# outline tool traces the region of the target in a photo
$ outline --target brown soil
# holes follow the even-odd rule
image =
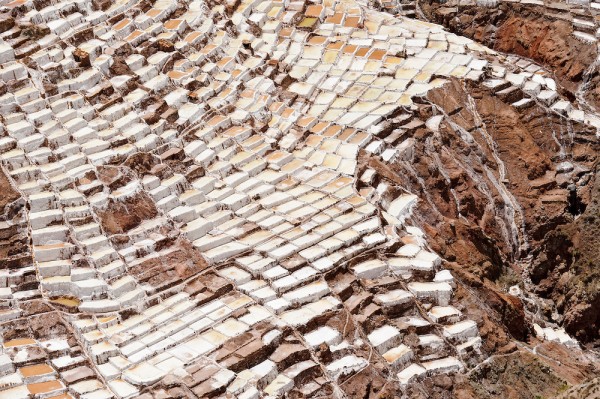
[[[62,318],[59,312],[45,310],[39,310],[46,313],[31,314],[25,317],[11,321],[9,325],[4,325],[0,332],[5,342],[4,347],[13,347],[23,345],[34,345],[36,340],[46,340],[50,337],[55,337],[68,336],[69,344],[76,345],[76,341],[71,331]]]
[[[463,284],[458,285],[455,295],[455,301],[463,306],[462,311],[471,319],[477,322],[484,346],[484,350],[488,353],[505,353],[513,351],[515,347],[511,340],[511,336],[521,340],[527,339],[529,330],[522,303],[518,298],[504,293],[491,281],[474,275],[461,269],[457,263],[448,263],[447,265]]]
[[[54,310],[52,306],[50,306],[46,300],[42,299],[35,299],[22,304],[21,302],[20,307],[22,311],[22,317],[27,317],[47,312]]]
[[[4,224],[0,230],[0,268],[17,269],[31,265],[33,261],[26,229],[18,220],[22,220],[22,214],[24,211],[25,201],[19,200],[20,195],[11,185],[3,170],[0,170],[0,189],[3,193],[0,196],[0,222],[11,221],[11,223]],[[35,273],[25,273],[17,283],[19,289],[35,289],[37,285]]]
[[[516,349],[510,337],[523,341],[529,339],[531,328],[521,300],[505,293],[508,287],[520,283],[522,270],[515,261],[532,253],[534,260],[545,253],[544,244],[550,241],[558,225],[572,225],[574,218],[567,210],[568,198],[567,184],[578,184],[577,196],[583,204],[588,204],[598,198],[585,182],[591,175],[584,170],[592,170],[600,149],[594,139],[595,132],[585,126],[572,123],[549,113],[539,105],[520,112],[509,104],[477,85],[464,85],[454,80],[450,85],[434,91],[420,104],[410,123],[391,121],[392,129],[419,126],[410,131],[415,142],[412,160],[387,166],[374,158],[361,154],[360,164],[375,169],[379,177],[419,195],[420,199],[414,218],[428,235],[431,248],[449,261],[448,265],[463,284],[456,290],[456,298],[469,318],[477,320],[486,353],[507,353]],[[570,130],[574,136],[559,136],[566,150],[579,165],[580,171],[568,175],[556,173],[559,148],[551,134]],[[424,120],[441,113],[445,116],[435,132],[413,121]],[[576,319],[589,321],[597,308],[587,306]],[[572,297],[589,299],[589,291],[579,289]],[[506,234],[514,221],[518,235]],[[504,211],[509,206],[517,210],[514,217]],[[502,163],[507,173],[502,180],[499,171]],[[508,195],[514,197],[508,206],[504,199]],[[591,283],[593,274],[583,272]],[[590,248],[594,248],[594,242],[590,240]],[[573,283],[566,279],[565,286]]]
[[[5,214],[7,205],[12,203],[20,197],[19,193],[15,190],[13,188],[3,170],[0,170],[0,189],[2,193],[0,197],[0,214]]]
[[[556,398],[561,399],[600,399],[600,378],[595,378],[588,382],[572,387],[568,389],[563,393]]]
[[[517,251],[514,244],[503,239],[500,228],[503,222],[500,211],[503,205],[493,184],[480,171],[488,167],[497,175],[498,167],[492,155],[492,148],[485,144],[477,130],[473,131],[473,137],[479,144],[474,157],[472,150],[456,145],[447,126],[443,122],[440,131],[443,140],[450,143],[448,157],[440,156],[451,183],[445,187],[440,176],[430,172],[430,158],[425,152],[415,167],[421,176],[427,176],[430,196],[442,198],[433,201],[446,219],[445,223],[432,225],[427,230],[433,237],[433,245],[446,259],[455,260],[464,268],[475,275],[497,281],[506,272],[502,266],[528,254],[534,255],[532,278],[536,284],[546,275],[539,271],[555,268],[571,257],[567,254],[572,250],[563,244],[573,241],[574,250],[582,254],[579,269],[571,270],[569,275],[563,276],[562,285],[576,288],[558,291],[573,298],[568,306],[559,306],[559,310],[563,310],[575,320],[567,323],[568,330],[582,339],[591,339],[598,335],[598,321],[591,316],[599,304],[597,280],[593,280],[593,264],[598,258],[595,232],[598,227],[597,208],[589,206],[588,211],[573,224],[573,216],[567,212],[568,192],[563,188],[572,182],[579,185],[577,196],[585,204],[596,204],[600,190],[585,183],[591,175],[562,176],[555,173],[558,147],[551,137],[552,131],[558,132],[573,129],[575,138],[565,140],[565,146],[584,169],[593,168],[598,152],[598,144],[592,144],[594,132],[582,125],[564,126],[565,121],[549,114],[541,107],[533,107],[521,113],[490,94],[477,88],[461,88],[455,82],[451,87],[433,92],[429,98],[447,112],[455,123],[467,126],[471,120],[481,120],[483,129],[494,140],[497,155],[504,163],[506,170],[506,185],[522,210],[524,231],[519,240],[521,244],[527,239],[528,244],[522,252]],[[466,111],[453,103],[448,105],[448,98],[459,98],[469,91],[477,110]],[[552,284],[540,284],[540,293],[554,292],[553,300],[559,300],[556,284],[565,270],[559,267],[562,272],[555,276]],[[493,192],[494,207],[485,207],[486,201],[478,187],[478,178]],[[448,203],[452,196],[447,192],[452,187],[461,205],[461,214],[469,223],[460,218]],[[514,333],[520,322],[512,317],[513,321],[506,326]],[[561,225],[571,232],[559,234],[554,230]],[[581,322],[587,333],[579,333],[574,326]],[[463,165],[472,165],[475,175],[459,165],[461,159]],[[561,201],[547,201],[548,195],[558,196]],[[591,235],[583,239],[577,239],[584,230]],[[577,285],[569,276],[579,275]],[[576,305],[585,297],[587,305]],[[553,242],[556,250],[548,251]]]
[[[44,339],[50,336],[64,336],[70,333],[69,329],[58,312],[50,312],[28,318],[25,322],[35,338],[40,339]]]
[[[584,43],[572,36],[573,27],[571,23],[554,17],[544,6],[526,5],[502,2],[496,7],[481,7],[473,5],[459,5],[452,2],[442,4],[428,0],[420,3],[421,8],[428,19],[446,26],[453,32],[473,39],[493,49],[511,54],[515,54],[532,59],[546,66],[555,73],[560,82],[567,90],[574,92],[582,81],[586,70],[595,60],[597,52],[596,45]],[[559,14],[568,11],[554,11]]]
[[[483,399],[502,398],[515,399],[552,398],[574,383],[579,383],[593,375],[598,371],[592,368],[588,370],[581,366],[581,361],[559,345],[551,344],[553,348],[547,348],[549,353],[560,353],[562,364],[535,355],[524,349],[507,355],[496,356],[472,371],[464,379],[460,377],[454,387],[453,397],[463,399],[472,398]]]
[[[393,398],[398,389],[397,385],[392,381],[387,380],[374,366],[369,366],[353,376],[348,380],[341,384],[342,389],[349,398]]]
[[[532,272],[538,280],[538,288],[539,293],[553,300],[564,317],[564,324],[568,332],[584,341],[597,340],[600,336],[600,177],[600,166],[596,166],[596,173],[591,177],[591,181],[584,187],[589,198],[585,212],[574,220],[560,226],[550,234],[536,253],[533,265]]]
[[[178,239],[169,247],[165,249],[168,253],[163,256],[152,257],[140,264],[130,269],[129,272],[139,283],[147,283],[154,287],[159,291],[168,288],[204,271],[208,266],[205,260],[195,248],[186,239]]]
[[[107,208],[103,210],[98,210],[97,214],[101,221],[102,227],[108,234],[122,234],[138,226],[144,221],[155,217],[158,212],[151,198],[144,192],[140,192],[119,203],[110,198]]]
[[[155,155],[148,153],[137,153],[127,158],[123,165],[128,167],[135,172],[141,177],[145,174],[150,172],[154,167],[160,164],[160,159]]]

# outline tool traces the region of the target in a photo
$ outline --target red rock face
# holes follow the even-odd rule
[[[535,60],[541,64],[546,65],[566,82],[578,83],[582,81],[586,70],[594,60],[597,53],[594,46],[583,43],[572,36],[573,27],[567,22],[537,17],[532,15],[524,16],[513,15],[497,28],[494,49],[508,53],[514,53]]]
[[[496,50],[525,57],[536,61],[552,70],[566,89],[575,92],[577,87],[584,79],[585,72],[594,62],[597,52],[595,44],[585,42],[572,35],[574,29],[571,20],[575,14],[569,15],[568,7],[553,9],[543,6],[502,3],[498,8],[487,8],[468,5],[454,8],[429,2],[422,5],[427,17],[448,27],[456,33],[470,37]]]
[[[548,133],[559,129],[560,121],[553,122],[555,127],[544,127],[548,122],[544,114],[527,122],[527,133],[536,145],[527,144],[522,146],[525,151],[519,149],[518,141],[513,141],[510,136],[495,139],[500,151],[506,151],[502,157],[509,166],[507,170],[511,176],[511,189],[526,213],[525,230],[532,241],[530,254],[534,257],[529,272],[535,285],[534,290],[543,296],[552,299],[564,316],[564,323],[568,331],[586,341],[595,341],[598,337],[598,322],[595,316],[599,307],[594,283],[584,283],[594,281],[594,264],[598,262],[597,250],[590,250],[595,241],[587,232],[596,230],[595,210],[587,210],[575,220],[565,209],[568,199],[566,188],[568,181],[558,174],[554,180],[549,161],[556,158],[556,145]],[[564,90],[573,94],[580,90],[579,97],[597,109],[597,72],[593,62],[597,54],[595,44],[583,41],[575,35],[581,27],[575,27],[568,18],[568,12],[536,6],[504,5],[498,10],[464,7],[460,11],[430,4],[425,7],[428,15],[460,33],[465,34],[506,53],[521,55],[535,60],[547,66],[555,72]],[[579,127],[574,127],[575,136],[570,145],[575,158],[582,162],[582,169],[590,172],[578,182],[577,195],[573,196],[573,202],[585,203],[578,213],[588,205],[595,209],[599,190],[595,187],[597,155],[596,141],[590,136],[582,135]],[[502,134],[502,114],[499,118],[493,117],[499,126],[493,129],[495,135]],[[546,153],[546,161],[542,164],[533,158]],[[514,115],[506,120],[525,119]],[[522,174],[523,166],[527,168],[527,178]],[[512,137],[513,128],[504,129]],[[522,142],[522,134],[516,133]],[[493,35],[484,34],[492,31]]]

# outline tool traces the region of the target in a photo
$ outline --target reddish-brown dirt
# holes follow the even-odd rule
[[[490,280],[478,277],[464,270],[459,264],[451,262],[447,265],[463,284],[458,285],[456,293],[456,301],[464,307],[463,311],[473,320],[477,321],[482,336],[485,350],[489,353],[505,353],[514,350],[514,345],[511,340],[511,335],[520,340],[526,340],[529,333],[522,302],[516,297],[504,293]]]
[[[564,21],[553,21],[532,13],[524,13],[522,14],[509,16],[496,32],[495,37],[494,49],[507,53],[513,53],[536,61],[547,66],[566,82],[580,82],[587,67],[594,61],[596,53],[595,46],[581,42],[572,36],[572,25]]]
[[[458,377],[454,385],[453,397],[461,399],[483,399],[502,398],[519,399],[542,398],[552,398],[572,385],[580,384],[595,375],[598,371],[594,366],[581,356],[580,352],[575,353],[558,344],[550,343],[545,343],[536,347],[536,351],[544,356],[536,356],[524,348],[509,354],[495,356],[472,371],[466,377]]]
[[[600,398],[600,378],[594,378],[594,379],[585,383],[572,387],[568,389],[557,398],[559,399],[596,399]]]
[[[157,215],[157,211],[153,202],[146,193],[140,192],[130,197],[124,201],[118,202],[110,199],[106,209],[98,210],[97,213],[101,221],[102,226],[105,231],[110,234],[122,234],[138,226],[145,220],[153,218]]]
[[[32,262],[32,258],[26,229],[12,221],[21,219],[24,208],[25,201],[16,201],[20,198],[20,194],[13,188],[3,170],[0,170],[0,189],[2,193],[0,196],[0,221],[10,221],[10,223],[4,224],[0,230],[0,267],[4,268],[13,269],[29,266]],[[23,278],[19,286],[23,288],[33,289],[36,285],[36,277],[34,273],[26,273]]]
[[[590,270],[597,257],[593,258],[594,238],[580,239],[581,235],[596,231],[598,224],[592,210],[586,212],[586,216],[575,220],[567,210],[568,191],[564,188],[571,182],[580,186],[576,193],[582,202],[592,204],[598,201],[599,188],[586,183],[590,175],[572,176],[570,180],[554,171],[559,160],[556,155],[559,149],[551,133],[564,131],[566,122],[538,107],[533,107],[524,112],[518,112],[498,98],[478,88],[460,88],[456,83],[449,88],[432,93],[430,99],[449,113],[454,113],[451,118],[457,123],[471,118],[460,117],[453,104],[448,105],[445,99],[461,97],[467,90],[475,101],[477,118],[481,120],[482,128],[494,141],[497,155],[505,165],[507,187],[522,209],[524,233],[520,241],[528,240],[528,246],[512,260],[528,254],[533,255],[532,279],[538,284],[546,274],[542,271],[561,265],[561,260],[569,262],[571,251],[585,252],[575,275],[585,276],[576,289],[558,290],[579,300],[586,298],[584,306],[575,300],[564,302],[564,298],[556,297],[556,287],[571,285],[583,277],[559,274],[553,278],[553,284],[540,284],[540,293],[555,293],[551,296],[567,315],[567,328],[581,339],[589,340],[598,335],[598,321],[591,317],[591,312],[598,314],[598,290],[595,283],[590,284]],[[473,136],[478,143],[483,155],[464,159],[465,148],[457,148],[451,143],[448,158],[441,157],[443,165],[449,164],[451,183],[447,189],[441,184],[431,183],[426,185],[434,188],[429,195],[435,195],[437,186],[442,200],[434,201],[446,218],[457,219],[456,213],[447,213],[444,198],[451,198],[445,190],[453,188],[461,204],[472,204],[461,208],[461,219],[433,225],[429,231],[439,252],[476,275],[496,281],[504,271],[498,264],[499,257],[511,261],[509,244],[504,244],[498,226],[498,210],[503,208],[496,191],[493,196],[496,206],[486,209],[478,184],[454,161],[461,158],[475,169],[489,165],[495,175],[499,169],[491,154],[492,148],[486,145],[481,135],[474,131]],[[582,125],[570,125],[575,137],[565,140],[565,146],[584,169],[593,170],[597,160],[598,144],[594,142],[594,132]],[[416,169],[425,177],[430,168],[425,168],[428,156],[423,152],[423,163],[417,163]],[[453,134],[442,125],[440,131],[442,137]],[[556,226],[563,226],[558,231],[569,230],[556,239]],[[577,332],[581,322],[585,327],[586,333]],[[545,251],[554,243],[555,251]],[[537,266],[550,259],[550,265]],[[490,182],[479,174],[482,182]],[[456,241],[447,238],[456,236]],[[493,249],[498,247],[500,254]]]
[[[13,322],[11,329],[3,330],[3,339],[6,341],[28,337],[36,339],[46,339],[51,336],[57,336],[64,335],[70,332],[70,331],[59,312],[51,311],[44,307],[43,312],[26,318],[21,318]],[[71,339],[75,342],[75,337]]]
[[[186,239],[179,239],[172,243],[167,243],[168,247],[164,249],[168,252],[163,256],[150,257],[142,263],[130,269],[129,273],[142,283],[147,283],[154,287],[158,291],[168,288],[204,271],[208,266],[198,251]]]
[[[597,340],[600,335],[600,259],[600,166],[596,166],[595,172],[587,186],[586,197],[588,198],[585,212],[572,222],[560,225],[555,231],[550,233],[537,252],[532,266],[532,271],[540,294],[553,300],[564,317],[564,325],[569,332],[584,341]]]
[[[597,54],[596,45],[582,42],[574,37],[572,23],[555,17],[560,13],[569,13],[564,10],[549,10],[542,6],[503,2],[496,7],[481,7],[473,5],[459,5],[453,1],[443,4],[432,1],[420,2],[420,6],[427,18],[448,27],[452,32],[465,36],[496,50],[529,58],[546,66],[553,71],[560,82],[568,91],[575,92],[584,78],[585,72],[594,61]]]
[[[418,119],[425,120],[442,112],[445,116],[435,133],[422,125],[411,135],[415,139],[414,154],[411,161],[387,165],[362,153],[361,165],[376,169],[380,177],[420,195],[419,209],[415,213],[416,222],[426,231],[433,250],[449,261],[449,266],[462,283],[455,294],[470,318],[477,320],[487,353],[505,353],[515,349],[510,343],[510,336],[522,341],[531,338],[531,327],[521,300],[505,293],[509,285],[522,284],[520,275],[523,271],[515,261],[532,254],[535,272],[536,259],[544,256],[546,243],[551,242],[557,226],[573,226],[575,218],[567,211],[569,184],[576,183],[578,199],[587,205],[599,197],[586,182],[595,164],[600,149],[594,139],[595,133],[586,126],[569,122],[537,105],[521,112],[477,85],[464,85],[456,81],[430,93],[428,100],[419,105]],[[591,320],[591,314],[598,314],[594,303],[576,306],[576,300],[583,301],[585,289],[572,292],[572,310],[559,306],[574,321],[565,323],[570,332],[577,333],[571,326]],[[556,173],[556,166],[561,160],[557,155],[560,149],[553,137],[553,132],[573,131],[573,136],[559,138],[582,170],[569,176]],[[519,238],[507,236],[506,229],[514,222]],[[508,205],[517,210],[513,219],[504,210]],[[563,276],[563,284],[567,286],[576,280]],[[503,165],[507,175],[502,178],[499,171]],[[508,195],[513,196],[510,205],[503,199]],[[589,333],[578,337],[591,339],[594,334]],[[564,249],[568,254],[575,249],[568,246]],[[507,190],[503,193],[500,188],[501,182]],[[582,276],[589,276],[590,272],[582,272]]]
[[[20,197],[19,193],[15,190],[14,190],[9,181],[3,170],[0,169],[0,189],[2,193],[0,196],[0,214],[4,214],[6,210],[6,206],[12,203]]]

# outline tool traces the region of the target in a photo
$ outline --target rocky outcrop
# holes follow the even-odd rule
[[[505,113],[499,100],[475,96],[478,111],[483,117],[485,126],[492,136],[500,157],[506,166],[508,187],[522,211],[522,234],[527,244],[513,260],[527,259],[526,278],[531,279],[533,291],[550,300],[544,307],[546,316],[550,317],[555,310],[554,319],[563,323],[567,331],[584,341],[593,341],[599,337],[598,317],[600,302],[594,269],[598,262],[595,238],[599,222],[596,217],[599,192],[594,184],[597,178],[597,143],[592,132],[581,126],[569,125],[538,107],[523,111]],[[597,52],[595,43],[580,40],[567,5],[539,6],[529,4],[503,3],[494,8],[479,7],[474,5],[430,2],[419,3],[426,17],[444,25],[454,32],[470,37],[499,51],[533,59],[555,72],[562,93],[597,108],[597,72],[595,62]],[[565,172],[560,165],[561,155],[567,153],[576,163],[576,167]],[[554,133],[566,130],[572,132],[566,141],[553,137]],[[490,264],[481,264],[481,273],[488,273]],[[506,246],[496,246],[507,257]],[[489,228],[486,234],[497,239]],[[510,121],[520,121],[514,127]],[[437,97],[443,100],[444,92]],[[451,260],[457,255],[450,253]]]
[[[586,205],[585,211],[568,223],[557,226],[556,230],[549,233],[540,248],[534,252],[532,267],[532,275],[537,283],[536,289],[542,295],[554,301],[560,313],[564,315],[564,325],[567,331],[583,341],[596,341],[600,334],[600,275],[598,269],[600,262],[600,221],[598,215],[600,215],[600,178],[598,174],[600,170],[597,165],[582,190]]]
[[[534,60],[555,73],[561,85],[574,94],[586,77],[586,71],[594,63],[597,53],[596,44],[583,41],[573,35],[574,29],[567,5],[554,4],[555,8],[551,8],[545,5],[523,4],[502,1],[497,7],[482,7],[469,2],[461,3],[453,1],[445,3],[429,0],[418,3],[425,17],[430,20],[442,24],[455,33],[469,37],[495,50],[510,54],[514,54]]]

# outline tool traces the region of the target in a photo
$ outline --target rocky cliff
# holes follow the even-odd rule
[[[531,279],[534,291],[542,297],[550,299],[559,312],[554,316],[573,334],[585,342],[592,342],[599,337],[598,312],[598,283],[595,274],[599,253],[595,238],[598,227],[597,145],[592,133],[585,139],[577,127],[559,126],[556,122],[544,121],[550,125],[529,126],[530,131],[539,130],[538,139],[548,140],[542,148],[525,145],[530,156],[544,151],[554,166],[540,169],[548,169],[548,173],[527,179],[538,186],[532,191],[522,183],[528,181],[513,174],[510,191],[515,193],[525,212],[531,215],[525,218],[524,231],[531,241],[530,249],[521,255],[528,263],[526,278]],[[552,71],[556,75],[559,91],[588,109],[597,109],[597,44],[595,38],[587,32],[594,29],[595,8],[564,4],[527,4],[502,2],[496,7],[482,7],[475,4],[420,2],[424,17],[443,24],[453,31],[473,38],[497,50],[534,60]],[[561,130],[574,133],[567,147],[552,154],[551,143]],[[523,169],[517,164],[523,155],[514,149],[502,157],[513,164],[509,171]],[[567,156],[571,164],[567,173],[557,164]],[[522,189],[537,196],[527,199]],[[530,160],[524,160],[524,165],[537,165]],[[539,198],[537,205],[531,202],[531,198]],[[551,205],[551,197],[555,200],[564,199]],[[519,154],[516,160],[511,154]]]

